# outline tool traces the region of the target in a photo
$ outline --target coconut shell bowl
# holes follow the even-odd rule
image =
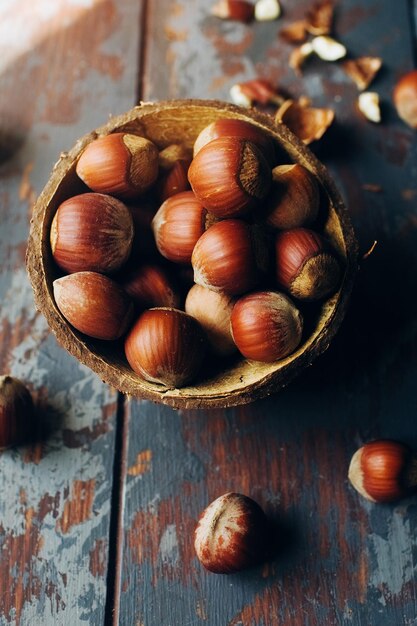
[[[178,409],[224,407],[248,403],[273,393],[286,385],[328,348],[345,315],[357,267],[357,245],[347,210],[335,185],[326,169],[305,145],[283,125],[266,114],[217,101],[184,100],[141,104],[79,139],[71,150],[61,155],[34,207],[27,252],[27,266],[38,310],[42,312],[58,341],[67,351],[97,374],[103,381],[129,396],[166,404]],[[269,154],[262,153],[260,160],[272,171],[276,166],[298,164],[315,178],[319,194],[318,211],[313,223],[301,228],[311,229],[326,241],[339,266],[339,277],[332,291],[315,301],[294,298],[286,286],[282,286],[273,268],[276,261],[275,237],[287,229],[272,229],[267,218],[271,192],[253,204],[254,209],[220,214],[207,206],[204,236],[228,219],[244,221],[243,229],[259,230],[263,238],[260,248],[271,253],[259,274],[259,282],[228,295],[234,303],[257,292],[283,293],[285,301],[294,302],[303,321],[298,340],[288,353],[276,354],[272,345],[272,359],[258,360],[255,353],[244,347],[225,354],[208,347],[197,371],[192,351],[202,355],[206,332],[201,331],[201,345],[191,349],[188,365],[186,349],[181,362],[192,370],[191,375],[178,382],[175,378],[162,385],[157,376],[146,376],[139,368],[133,368],[125,348],[129,334],[139,318],[149,310],[129,308],[129,320],[116,338],[104,339],[77,327],[77,317],[68,319],[63,307],[59,306],[55,280],[63,280],[75,270],[58,263],[52,248],[58,207],[76,195],[96,192],[77,171],[77,165],[88,146],[102,137],[115,134],[144,137],[155,145],[159,154],[174,144],[192,156],[194,144],[201,131],[218,120],[241,120],[267,139]],[[114,196],[137,215],[142,206],[156,214],[162,201],[158,191],[163,167],[159,161],[159,173],[153,186],[136,197],[126,197],[115,188]],[[183,309],[187,290],[193,285],[193,273],[190,261],[177,263],[162,257],[160,261],[179,286],[180,297],[175,308]],[[151,263],[144,246],[133,260],[132,254],[121,269],[110,271],[105,280],[123,281],[131,266]],[[135,238],[141,239],[141,229],[151,228],[145,219],[141,226],[136,216],[131,250],[135,250]],[[191,173],[196,167],[191,164],[188,176],[195,194],[200,190]],[[245,316],[241,314],[232,334],[238,344],[238,324],[245,324]],[[186,313],[179,315],[179,332],[188,333],[188,327],[181,325]],[[214,139],[201,148],[193,162],[207,147],[216,143]],[[252,190],[249,185],[247,193],[262,196],[263,190]],[[175,328],[168,338],[176,346]],[[273,179],[267,171],[267,186],[274,184]],[[254,148],[250,158],[262,151],[259,146]],[[90,293],[86,306],[94,300]],[[254,340],[258,348],[261,342],[259,338]],[[138,358],[144,356],[138,346]],[[244,262],[240,274],[245,274]]]

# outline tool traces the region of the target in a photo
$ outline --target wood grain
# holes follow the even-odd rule
[[[0,12],[0,299],[0,364],[2,373],[11,373],[25,381],[33,392],[40,418],[38,440],[26,448],[3,452],[0,457],[0,537],[1,559],[0,623],[5,624],[100,624],[104,622],[108,563],[110,512],[115,435],[116,394],[60,348],[50,334],[42,316],[36,312],[24,262],[31,208],[61,151],[69,148],[78,136],[100,123],[112,112],[121,112],[135,103],[139,2],[96,0],[81,2],[66,0],[59,2],[18,0],[1,3]]]
[[[209,15],[207,1],[149,3],[141,97],[148,100],[176,97],[213,97],[227,99],[231,84],[258,75],[270,78],[293,96],[308,95],[316,105],[332,105],[338,122],[315,151],[341,184],[364,253],[377,238],[376,250],[362,266],[348,317],[328,352],[288,388],[273,397],[239,409],[175,412],[165,407],[134,401],[129,404],[129,432],[125,481],[124,532],[120,609],[120,624],[221,624],[249,626],[347,624],[379,626],[414,624],[417,611],[414,558],[416,547],[414,498],[392,506],[374,506],[360,498],[347,483],[347,469],[351,455],[362,442],[380,436],[398,438],[417,448],[417,438],[414,425],[416,360],[416,299],[413,285],[417,262],[415,202],[416,183],[414,134],[399,121],[392,106],[391,91],[396,78],[414,63],[408,2],[338,2],[334,30],[353,55],[382,55],[385,67],[371,87],[381,94],[384,122],[378,127],[361,118],[355,104],[358,91],[338,65],[311,60],[300,79],[287,68],[291,47],[276,37],[280,28],[303,15],[310,2],[283,3],[284,15],[278,23],[247,25],[219,21]],[[204,571],[193,554],[193,532],[198,515],[211,499],[229,490],[241,491],[259,501],[275,523],[279,549],[263,567],[231,576],[217,576]]]

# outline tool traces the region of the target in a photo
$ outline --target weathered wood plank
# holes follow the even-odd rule
[[[337,178],[351,212],[364,253],[375,238],[379,246],[362,268],[347,320],[330,350],[284,392],[248,407],[224,411],[178,412],[136,401],[129,404],[129,437],[126,470],[120,624],[223,624],[249,626],[347,624],[382,626],[414,623],[417,612],[415,585],[415,499],[407,500],[395,506],[375,506],[365,502],[348,486],[347,469],[351,455],[363,441],[379,436],[399,438],[417,447],[417,436],[414,428],[416,359],[416,299],[413,284],[417,262],[415,201],[417,187],[415,135],[397,119],[391,103],[391,90],[397,75],[413,66],[412,43],[407,2],[338,2],[334,29],[354,55],[373,54],[384,58],[384,69],[372,86],[382,97],[384,122],[377,127],[362,119],[355,106],[357,91],[339,66],[311,61],[300,80],[288,68],[289,47],[276,36],[282,26],[301,16],[310,2],[283,3],[284,16],[278,23],[247,25],[221,22],[208,15],[207,1],[149,3],[146,57],[142,97],[147,100],[171,97],[215,97],[227,99],[229,87],[235,82],[263,74],[296,96],[306,94],[317,104],[330,104],[336,111],[338,122],[316,151]],[[241,491],[257,499],[275,520],[285,549],[264,567],[229,577],[209,574],[197,562],[193,549],[193,532],[197,516],[210,500],[229,490]],[[382,186],[381,194],[366,191],[362,186],[370,183]]]
[[[47,1],[7,0],[0,5],[0,214],[0,372],[9,372],[27,382],[34,394],[44,426],[39,442],[29,447],[2,453],[0,459],[0,536],[1,561],[0,622],[20,624],[101,624],[104,620],[109,543],[109,529],[115,432],[116,394],[56,345],[42,316],[36,313],[24,261],[31,206],[61,151],[69,148],[81,134],[102,123],[110,113],[118,113],[134,105],[140,2],[100,0],[66,0],[55,3]]]

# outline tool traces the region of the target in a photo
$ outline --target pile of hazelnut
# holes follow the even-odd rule
[[[342,274],[342,262],[319,228],[320,188],[314,174],[299,164],[276,164],[275,143],[261,128],[240,119],[218,119],[203,129],[195,141],[193,153],[182,145],[170,145],[161,151],[147,138],[119,131],[96,139],[87,145],[76,162],[76,173],[90,190],[65,200],[57,209],[50,228],[51,252],[62,275],[53,282],[54,301],[63,316],[77,330],[94,339],[123,342],[125,356],[132,369],[145,380],[169,387],[180,387],[197,380],[207,354],[240,355],[254,361],[273,363],[295,352],[303,337],[303,303],[320,302],[338,290]]]

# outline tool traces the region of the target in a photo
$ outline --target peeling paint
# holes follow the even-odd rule
[[[94,577],[104,577],[106,573],[107,563],[107,540],[103,539],[97,539],[94,544],[93,548],[90,550],[89,557],[89,569],[91,573]]]
[[[92,508],[94,499],[95,479],[87,481],[77,480],[73,482],[71,490],[71,497],[65,502],[63,512],[61,517],[57,523],[57,529],[60,529],[62,533],[67,534],[74,525],[81,524],[90,518],[92,514]]]
[[[380,602],[385,606],[387,595],[396,597],[407,583],[413,583],[417,576],[417,564],[414,564],[413,551],[417,545],[411,534],[410,521],[405,515],[407,510],[402,507],[398,507],[394,511],[389,510],[387,522],[387,536],[381,536],[376,531],[372,532],[369,538],[370,549],[375,563],[370,573],[370,584],[377,590],[385,589],[380,596]],[[409,550],[404,549],[409,545]]]
[[[163,533],[160,540],[159,553],[163,563],[168,563],[174,565],[178,562],[179,554],[179,550],[178,541],[175,524],[168,524]]]
[[[145,450],[138,453],[137,455],[135,464],[129,467],[127,471],[128,475],[137,476],[145,473],[150,471],[152,458],[152,450]]]

